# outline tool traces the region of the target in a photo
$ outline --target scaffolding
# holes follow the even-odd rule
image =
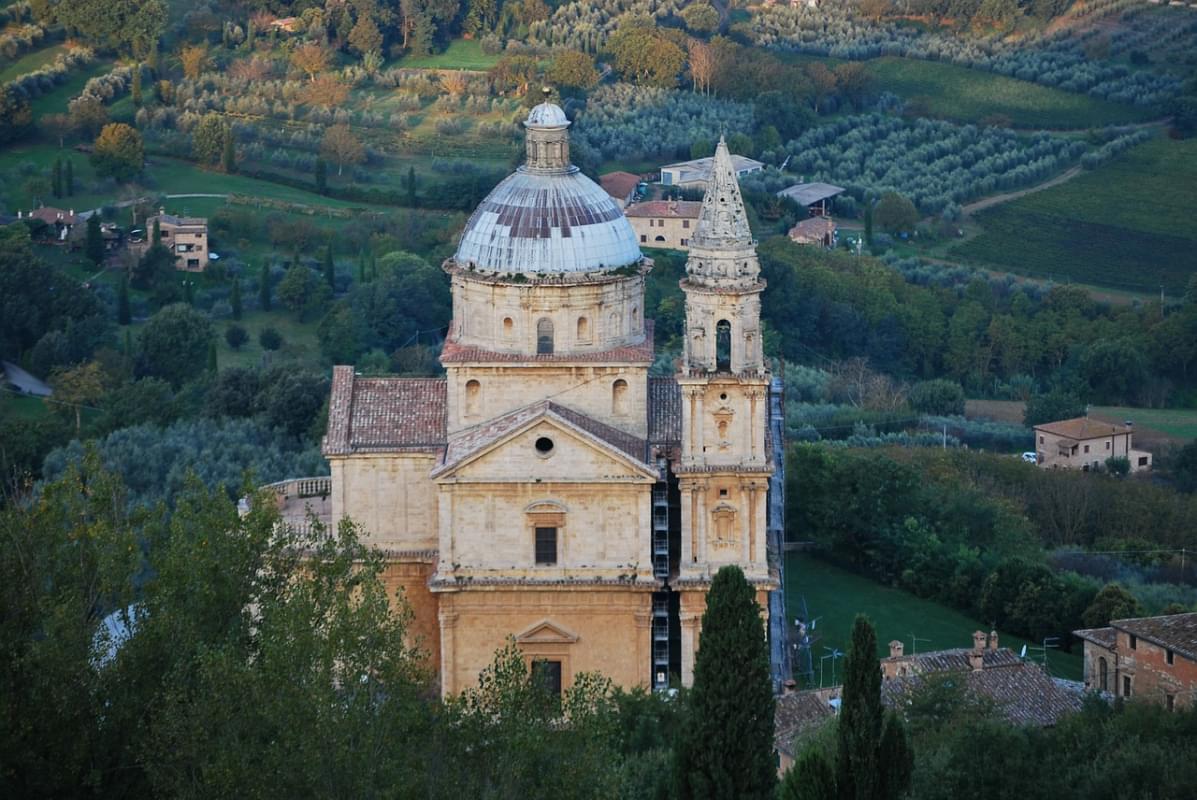
[[[679,598],[669,585],[680,560],[680,522],[676,481],[672,479],[668,459],[660,456],[657,461],[658,479],[652,490],[652,525],[651,538],[653,573],[663,584],[663,589],[652,594],[652,675],[651,686],[654,691],[666,691],[670,685],[670,678],[680,673],[680,633]]]

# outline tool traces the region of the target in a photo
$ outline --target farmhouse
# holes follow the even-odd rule
[[[788,233],[789,238],[796,243],[802,245],[813,245],[827,247],[834,247],[837,240],[837,227],[832,217],[811,217],[800,221],[792,227]]]
[[[811,216],[827,216],[829,212],[828,207],[828,202],[846,190],[844,188],[825,183],[799,183],[777,192],[778,197],[791,199],[800,206],[805,207]]]
[[[207,218],[183,217],[166,214],[164,209],[160,209],[158,215],[149,218],[146,222],[148,230],[152,230],[155,223],[158,224],[162,244],[175,254],[177,270],[200,272],[205,270],[209,262],[208,231]],[[149,241],[140,247],[143,251],[149,247]]]
[[[1084,417],[1071,419],[1034,426],[1036,441],[1036,458],[1039,465],[1046,468],[1080,469],[1086,471],[1104,468],[1108,459],[1116,457],[1127,457],[1132,472],[1151,469],[1152,456],[1149,452],[1132,449],[1133,428],[1131,424],[1119,425]]]
[[[695,231],[702,203],[693,201],[659,200],[640,203],[627,207],[624,212],[638,238],[639,243],[647,247],[668,248],[688,250],[690,238]]]
[[[55,229],[55,237],[61,242],[67,241],[73,227],[80,221],[73,209],[66,211],[53,207],[44,206],[30,211],[22,217],[22,213],[18,210],[18,218],[38,220]]]
[[[1113,620],[1108,627],[1073,631],[1084,643],[1084,671],[1086,688],[1126,699],[1135,698],[1161,705],[1170,710],[1194,706],[1197,696],[1197,612],[1174,615]]]
[[[652,322],[643,317],[646,275],[652,269],[628,220],[609,195],[569,162],[569,120],[559,107],[545,101],[525,120],[527,162],[493,189],[466,223],[455,254],[442,265],[451,278],[453,318],[441,356],[444,378],[364,377],[351,366],[335,366],[323,450],[332,470],[327,482],[296,480],[275,488],[286,520],[302,520],[310,507],[334,525],[347,516],[363,524],[365,540],[385,552],[390,589],[402,588],[413,610],[412,634],[421,637],[446,696],[471,686],[509,636],[550,685],[564,691],[582,671],[599,671],[621,686],[665,689],[672,677],[690,685],[710,580],[723,565],[739,565],[767,610],[779,585],[781,524],[768,500],[779,491],[782,468],[778,389],[764,360],[760,322],[760,267],[731,158],[721,140],[713,161],[711,185],[696,216],[683,288],[686,310],[685,349],[673,377],[648,377],[655,358]],[[771,631],[778,642],[781,616],[773,615]]]
[[[686,189],[700,189],[705,190],[712,171],[713,157],[707,157],[668,165],[661,167],[661,185],[674,186]],[[764,164],[753,159],[737,155],[730,155],[736,179],[764,169]]]
[[[624,208],[632,202],[641,179],[639,175],[623,171],[616,171],[599,176],[599,184],[617,204],[620,208]]]

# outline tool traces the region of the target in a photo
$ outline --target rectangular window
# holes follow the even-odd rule
[[[1169,712],[1173,711],[1175,706],[1175,697],[1171,694],[1166,694],[1166,707]]]
[[[187,259],[187,263],[188,267],[199,267],[199,259]]]
[[[1174,652],[1169,648],[1166,652],[1166,662],[1169,666],[1174,664]]]
[[[539,565],[555,565],[557,561],[557,527],[535,527],[535,562]]]
[[[690,226],[690,221],[688,220],[683,220],[683,228],[688,229]]]
[[[534,681],[551,695],[559,697],[562,691],[562,662],[554,660],[538,659],[532,662],[532,674]]]
[[[1123,676],[1123,697],[1131,697],[1131,678],[1128,676]]]
[[[641,243],[645,243],[647,240],[647,235],[640,235],[640,239]]]
[[[688,239],[683,238],[680,241],[681,246],[688,246]]]
[[[1044,443],[1044,437],[1041,435],[1039,438],[1039,443],[1042,444]]]
[[[1105,444],[1105,448],[1106,450],[1110,450],[1110,442],[1106,442]]]
[[[1133,635],[1129,635],[1129,647],[1132,651],[1137,649],[1137,636],[1132,634]]]
[[[1148,466],[1148,457],[1144,456],[1140,456],[1138,460],[1138,466]]]
[[[1086,454],[1090,452],[1090,446],[1088,445],[1084,445],[1084,453],[1086,453]]]

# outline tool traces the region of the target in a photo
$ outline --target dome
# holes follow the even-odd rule
[[[569,163],[569,121],[560,107],[547,101],[533,108],[526,121],[527,162],[497,185],[472,214],[465,227],[453,260],[457,266],[499,273],[554,274],[598,272],[632,265],[643,260],[636,236],[619,206],[604,190]]]
[[[561,107],[553,103],[546,101],[534,107],[529,114],[525,122],[525,126],[534,126],[553,127],[568,126],[570,123]]]
[[[616,268],[639,262],[642,257],[635,234],[620,208],[606,192],[575,168],[566,173],[539,174],[521,169],[507,177],[484,199],[467,222],[454,259],[459,266],[475,266],[480,269],[499,272],[542,273],[584,273]]]

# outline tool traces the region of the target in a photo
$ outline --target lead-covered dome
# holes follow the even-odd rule
[[[453,261],[460,267],[500,273],[551,274],[597,272],[632,265],[642,260],[636,236],[615,200],[569,162],[569,122],[560,106],[545,101],[531,111],[525,123],[527,151],[526,163],[496,186],[472,214],[464,229]]]

